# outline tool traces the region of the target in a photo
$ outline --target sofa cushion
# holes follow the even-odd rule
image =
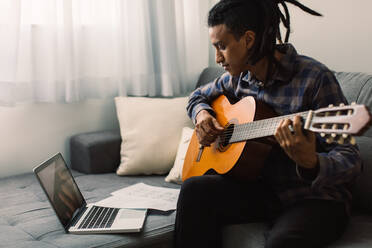
[[[222,67],[208,67],[203,70],[197,82],[196,87],[197,88],[210,82],[215,80],[218,77],[222,75],[225,71]]]
[[[350,224],[341,238],[333,244],[328,248],[363,248],[372,247],[372,216],[368,215],[356,215],[351,218]]]
[[[250,224],[231,225],[224,228],[223,233],[224,238],[223,241],[223,248],[236,247],[246,247],[263,248],[265,240],[264,234],[267,229],[266,225],[262,223],[248,223]],[[351,218],[350,224],[347,228],[343,236],[337,241],[331,245],[326,247],[333,248],[363,248],[372,247],[372,216],[368,215],[356,215]]]
[[[264,232],[265,234],[266,226],[264,223],[249,223],[245,224],[237,224],[226,226],[223,230],[223,248],[236,247],[246,247],[263,248],[265,243]]]
[[[184,127],[182,131],[182,133],[180,141],[178,145],[178,148],[175,160],[172,168],[167,176],[166,175],[165,181],[180,184],[182,184],[182,174],[183,166],[187,151],[190,142],[194,129],[193,129],[189,127]]]
[[[162,174],[168,173],[172,166],[176,156],[177,148],[183,127],[193,125],[186,113],[187,97],[167,98],[126,97],[116,97],[115,101],[122,139],[121,152],[121,162],[117,171],[117,175]]]
[[[366,105],[371,111],[372,107],[372,75],[367,74],[363,73],[351,72],[336,72],[335,75],[340,84],[344,94],[347,99],[349,103],[354,102]],[[362,136],[372,137],[372,129],[370,128]]]
[[[25,248],[34,247],[49,248],[64,247],[68,248],[109,247],[156,247],[162,245],[163,248],[171,247],[173,234],[175,215],[174,211],[164,212],[150,210],[146,219],[143,231],[139,233],[86,235],[66,234],[62,226],[59,222],[45,195],[33,174],[26,174],[5,178],[0,181],[0,238],[1,242],[0,246],[9,247]],[[109,193],[120,188],[141,182],[151,185],[177,188],[178,185],[166,183],[163,176],[131,177],[119,177],[114,173],[86,175],[73,171],[75,179],[88,203],[97,201],[109,196]]]
[[[70,138],[70,152],[71,168],[77,171],[90,174],[93,173],[107,173],[116,171],[116,170],[120,163],[120,152],[121,138],[119,130],[109,130],[105,131],[83,133],[75,135]]]
[[[354,198],[354,207],[359,211],[372,213],[372,152],[372,129],[370,128],[361,136],[355,138],[359,147],[361,156],[363,161],[363,172],[361,176],[358,180],[353,190]],[[361,104],[365,104],[371,111],[372,107],[372,76],[364,73],[342,72],[336,72],[335,74],[349,103],[354,102]]]

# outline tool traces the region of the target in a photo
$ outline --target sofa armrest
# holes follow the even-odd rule
[[[70,148],[71,168],[77,171],[88,174],[104,173],[115,172],[120,163],[120,154],[121,138],[119,130],[110,130],[108,131],[100,131],[78,134],[71,137],[70,142]]]

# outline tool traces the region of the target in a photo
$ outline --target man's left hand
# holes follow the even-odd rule
[[[305,135],[302,129],[301,120],[301,116],[296,116],[292,122],[290,119],[282,120],[276,130],[274,135],[276,139],[280,145],[291,159],[295,161],[299,166],[310,169],[316,167],[318,163],[318,159],[316,151],[316,138],[314,133],[309,131]]]

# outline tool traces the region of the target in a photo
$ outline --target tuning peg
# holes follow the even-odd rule
[[[334,138],[338,135],[335,133],[331,133],[331,137]]]
[[[327,143],[329,144],[333,142],[334,140],[334,138],[332,137],[327,137],[326,140]]]
[[[326,135],[325,133],[320,133],[320,136],[324,138]]]
[[[342,107],[346,105],[344,103],[340,103],[339,106]]]
[[[342,135],[338,135],[337,143],[341,145],[345,143],[345,139]]]
[[[356,102],[355,101],[350,104],[352,105],[356,105]]]
[[[328,107],[331,108],[335,106],[333,104],[329,104]]]
[[[347,139],[349,135],[344,133],[343,135],[342,133],[342,138],[345,139]]]
[[[350,138],[350,142],[349,140],[350,144],[355,145],[356,143],[356,142],[355,138],[351,136]]]

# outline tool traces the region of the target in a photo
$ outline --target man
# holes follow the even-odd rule
[[[322,137],[311,132],[302,131],[301,117],[297,116],[292,120],[282,121],[276,129],[275,138],[279,145],[274,146],[266,161],[260,177],[254,182],[239,181],[225,175],[206,175],[190,178],[183,183],[178,201],[175,232],[176,247],[222,247],[222,227],[227,224],[266,221],[268,225],[265,248],[324,247],[340,237],[347,225],[350,213],[351,199],[350,187],[361,172],[361,161],[357,147],[350,145],[326,144]],[[270,0],[221,0],[209,11],[208,22],[210,38],[216,50],[216,62],[225,68],[226,73],[211,83],[194,91],[191,95],[188,106],[188,112],[195,124],[196,131],[200,144],[207,146],[214,142],[223,129],[214,117],[214,112],[210,105],[219,95],[224,94],[232,104],[247,96],[251,96],[267,104],[280,115],[284,115],[347,102],[332,72],[325,66],[311,58],[298,55],[293,46],[287,43],[276,45],[277,38],[281,43],[279,27],[280,20],[287,29],[286,42],[289,36],[289,13],[284,1]],[[293,0],[287,0],[314,16],[319,14]],[[287,15],[281,14],[278,4],[282,4]]]

